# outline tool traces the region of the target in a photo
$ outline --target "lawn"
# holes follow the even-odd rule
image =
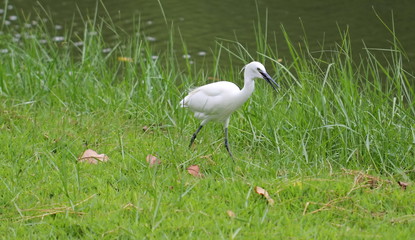
[[[96,22],[86,22],[85,33],[79,36],[68,30],[64,42],[53,40],[46,23],[25,33],[30,36],[18,42],[12,40],[16,30],[5,28],[0,36],[1,55],[0,78],[0,230],[4,239],[43,239],[50,238],[119,239],[221,239],[412,239],[415,233],[414,162],[415,125],[414,116],[414,75],[404,68],[409,61],[392,31],[390,49],[367,49],[358,56],[353,56],[347,31],[340,33],[342,40],[331,49],[309,50],[307,42],[293,43],[285,32],[284,39],[291,56],[280,56],[259,26],[256,33],[258,49],[250,51],[236,42],[222,41],[213,52],[214,64],[192,63],[173,50],[180,45],[186,53],[185,43],[171,41],[165,51],[156,53],[142,35],[133,35],[122,39],[110,50],[100,33],[104,24]],[[201,131],[192,148],[188,148],[190,137],[199,124],[188,110],[179,107],[179,100],[192,88],[222,78],[242,86],[240,68],[253,59],[264,63],[268,72],[282,86],[277,94],[263,81],[257,80],[255,93],[243,107],[232,115],[229,133],[234,159],[230,158],[223,144],[223,130],[220,124],[209,124]],[[78,160],[87,148],[108,155],[109,161],[92,164]],[[196,165],[201,169],[197,177],[189,173],[189,167]],[[148,164],[148,154],[157,157],[158,164]],[[268,199],[256,191],[258,186],[268,191]],[[99,34],[88,34],[90,30]]]

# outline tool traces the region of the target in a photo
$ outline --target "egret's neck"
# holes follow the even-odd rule
[[[245,101],[249,98],[254,90],[255,84],[254,80],[251,78],[246,76],[246,74],[245,73],[244,82],[244,86],[241,90],[241,97],[244,98]]]

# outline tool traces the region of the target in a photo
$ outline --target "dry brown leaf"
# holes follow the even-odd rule
[[[399,187],[400,185],[402,189],[405,190],[406,190],[406,189],[409,184],[410,183],[399,181],[398,180]]]
[[[227,215],[232,218],[235,218],[236,216],[236,214],[231,210],[227,210]]]
[[[262,187],[256,186],[255,188],[255,192],[260,195],[264,196],[267,200],[270,205],[273,205],[274,204],[274,200],[270,197],[268,192],[264,189]]]
[[[150,154],[148,156],[147,154],[146,160],[150,167],[154,166],[155,165],[159,165],[161,164],[161,160],[154,156]]]
[[[192,165],[187,168],[188,173],[196,177],[203,177],[203,175],[204,174],[200,173],[200,169],[198,165]]]
[[[107,155],[103,154],[99,154],[93,150],[88,148],[78,160],[80,162],[86,162],[92,164],[97,164],[99,160],[100,161],[103,162],[107,162],[109,158],[108,157]]]
[[[268,196],[269,198],[269,195],[267,191],[261,187],[257,186],[255,188],[255,192],[258,194],[262,195],[267,198]]]

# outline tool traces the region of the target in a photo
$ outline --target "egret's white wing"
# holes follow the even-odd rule
[[[211,112],[211,108],[217,108],[221,106],[226,104],[225,100],[229,97],[238,92],[239,92],[239,88],[234,84],[230,82],[223,81],[217,82],[205,85],[197,88],[191,91],[181,102],[183,107],[188,107],[194,111],[198,111]]]
[[[223,120],[223,118],[227,118],[231,111],[234,104],[232,100],[234,95],[235,96],[238,94],[240,90],[236,85],[230,82],[222,81],[205,85],[197,88],[192,91],[181,101],[182,107],[187,107],[195,113],[195,117],[199,119],[210,119]]]

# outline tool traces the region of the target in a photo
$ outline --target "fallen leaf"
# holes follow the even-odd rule
[[[187,168],[188,173],[196,177],[203,177],[203,175],[204,174],[200,173],[200,169],[198,165],[192,165]]]
[[[274,200],[270,197],[268,192],[264,189],[262,187],[256,186],[255,188],[255,192],[260,195],[264,196],[267,200],[270,205],[273,205],[274,204]]]
[[[150,167],[151,167],[155,165],[159,165],[161,164],[161,160],[154,156],[150,154],[149,155],[148,154],[146,158],[147,164],[148,162]]]
[[[236,216],[236,215],[233,211],[229,210],[227,210],[227,215],[232,218],[235,218]]]
[[[258,194],[263,195],[265,197],[269,197],[269,195],[267,191],[261,187],[257,186],[255,188],[255,192]]]
[[[406,189],[409,184],[410,183],[399,181],[398,180],[399,187],[400,185],[402,189],[405,190],[406,190]]]
[[[100,161],[103,162],[107,162],[109,158],[108,157],[107,155],[103,154],[99,154],[93,150],[88,148],[78,160],[80,162],[86,162],[92,164],[97,164],[99,160]]]
[[[133,59],[129,57],[118,57],[118,59],[117,57],[118,61],[123,62],[133,62]]]

